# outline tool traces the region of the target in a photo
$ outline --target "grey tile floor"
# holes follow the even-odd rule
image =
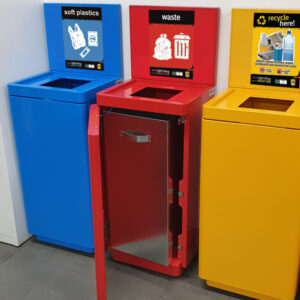
[[[31,239],[20,247],[16,247],[0,243],[0,300],[96,300],[95,264],[93,256],[87,255],[42,243]],[[107,276],[108,300],[197,300],[234,300],[243,298],[238,296],[206,287],[203,281],[197,277],[197,260],[194,260],[181,277],[173,278],[112,261],[108,253],[107,258]],[[300,300],[299,294],[296,300]]]

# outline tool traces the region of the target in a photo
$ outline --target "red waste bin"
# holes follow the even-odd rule
[[[90,107],[89,142],[95,241],[97,286],[99,299],[106,299],[105,266],[104,249],[112,250],[113,259],[119,261],[173,276],[179,276],[188,265],[197,252],[198,244],[198,213],[201,119],[202,105],[214,96],[219,8],[199,8],[130,6],[132,79],[97,94],[97,104]]]

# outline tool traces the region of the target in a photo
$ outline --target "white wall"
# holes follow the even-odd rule
[[[42,4],[42,0],[0,0],[0,35],[1,39],[0,56],[0,241],[18,245],[29,237],[27,231],[17,161],[8,100],[6,87],[7,83],[47,70],[48,64],[44,31],[44,26]]]
[[[6,83],[45,71],[48,67],[44,29],[42,5],[42,0],[0,0],[0,35],[1,39],[0,56],[0,240],[18,244],[27,237],[26,232],[21,190],[16,159],[15,149],[6,88]],[[125,80],[130,78],[130,58],[129,15],[128,4],[142,5],[193,6],[221,7],[217,80],[217,93],[227,88],[227,82],[230,35],[231,8],[235,7],[252,8],[259,8],[300,9],[300,0],[214,0],[187,0],[183,1],[175,0],[103,0],[99,1],[91,0],[74,1],[66,0],[49,0],[45,2],[86,3],[122,3],[123,33],[124,73]]]

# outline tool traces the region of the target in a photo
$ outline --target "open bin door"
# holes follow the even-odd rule
[[[107,300],[106,279],[105,256],[105,244],[104,221],[104,208],[103,197],[101,163],[100,140],[100,107],[96,105],[90,105],[90,112],[88,133],[89,151],[90,162],[91,184],[93,213],[95,253],[95,257],[97,286],[97,290],[98,300]]]
[[[103,113],[103,126],[104,130],[102,147],[105,164],[105,199],[108,204],[108,213],[110,225],[110,244],[114,253],[118,251],[167,267],[169,263],[169,242],[168,237],[169,223],[168,200],[168,184],[171,179],[169,174],[170,164],[169,154],[172,150],[169,137],[172,132],[172,123],[178,122],[176,117],[170,116],[159,116],[155,114],[127,111],[114,109]]]

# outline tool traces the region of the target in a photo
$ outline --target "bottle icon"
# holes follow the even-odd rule
[[[278,43],[276,43],[274,49],[274,61],[281,62],[282,60],[282,56],[283,52],[282,45]]]
[[[287,30],[287,33],[285,37],[284,38],[283,55],[283,61],[292,62],[294,61],[294,37],[291,33],[291,30]]]
[[[261,35],[259,43],[259,52],[264,52],[268,51],[269,42],[268,41],[268,37],[266,33],[261,33]]]

